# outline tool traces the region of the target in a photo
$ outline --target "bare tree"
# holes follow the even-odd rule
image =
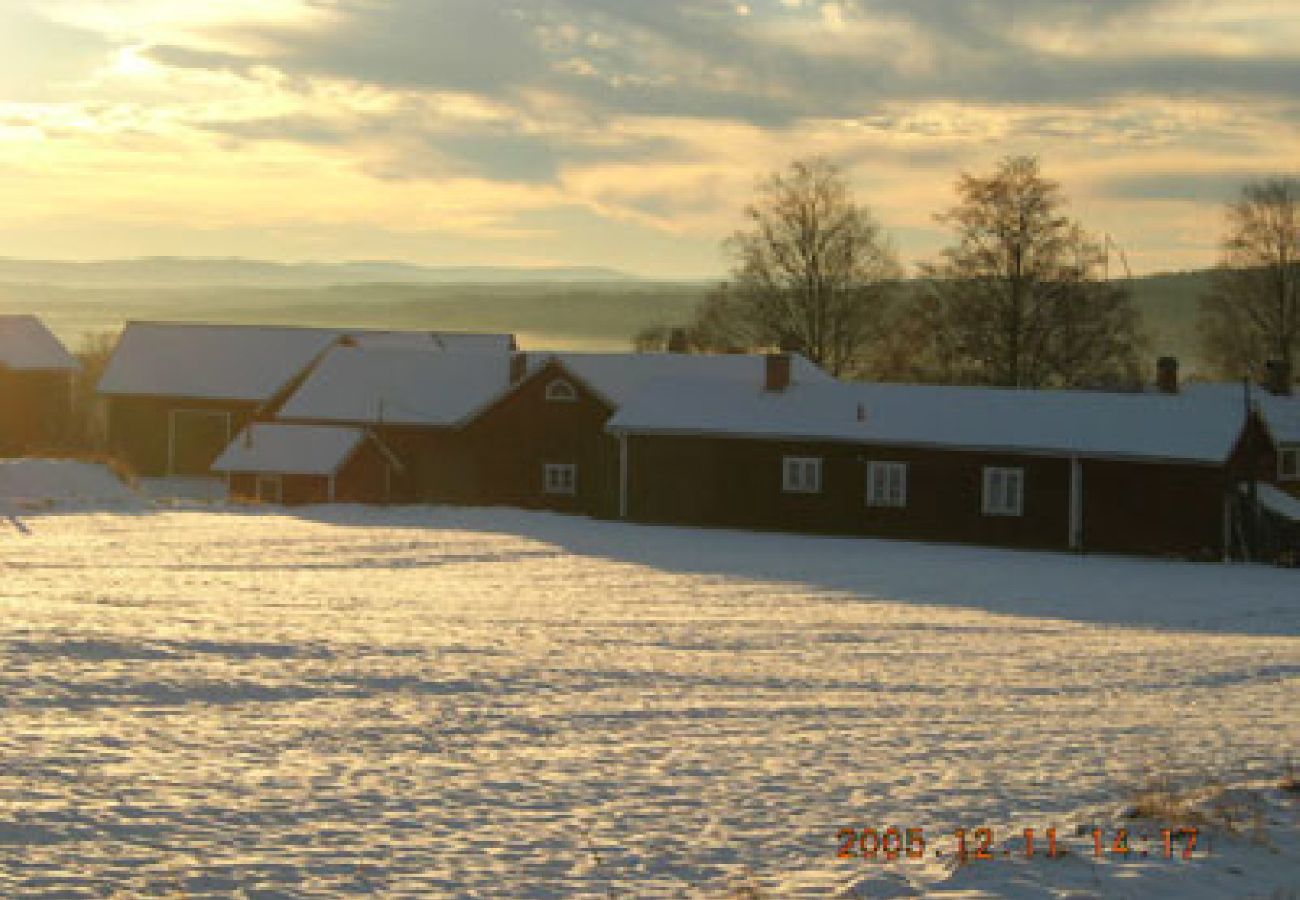
[[[692,329],[700,342],[715,349],[770,346],[794,347],[835,375],[859,371],[880,331],[879,325],[901,271],[892,248],[866,208],[856,203],[841,169],[824,159],[798,160],[760,184],[756,200],[744,211],[750,226],[734,234],[725,245],[733,260],[733,282],[704,301]]]
[[[1037,158],[1021,156],[1005,158],[991,175],[982,178],[963,172],[957,184],[958,204],[936,218],[956,231],[956,243],[945,250],[939,262],[921,267],[928,284],[909,312],[926,338],[926,366],[933,380],[986,383],[1010,386],[1082,386],[1137,377],[1141,322],[1127,291],[1101,278],[1105,249],[1064,213],[1065,203],[1058,184],[1042,176]]]
[[[1238,199],[1227,206],[1228,225],[1219,266],[1213,275],[1210,292],[1202,300],[1199,324],[1206,361],[1222,376],[1238,377],[1251,366],[1268,360],[1280,360],[1292,373],[1300,337],[1300,179],[1278,178],[1245,184]]]

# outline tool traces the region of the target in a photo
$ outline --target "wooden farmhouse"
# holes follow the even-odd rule
[[[464,430],[473,463],[476,502],[575,512],[614,518],[618,508],[618,443],[604,431],[607,421],[645,385],[666,376],[745,383],[761,379],[765,358],[760,355],[692,355],[672,353],[538,353],[515,356],[515,387],[474,418]],[[830,381],[832,377],[800,356],[793,357],[793,377],[799,381]]]
[[[70,423],[73,384],[80,367],[77,361],[37,317],[28,315],[2,315],[0,319],[0,454],[7,455],[42,451],[51,448],[62,440]]]
[[[177,323],[133,322],[126,327],[97,389],[107,402],[109,444],[115,453],[139,474],[153,476],[207,476],[218,457],[250,421],[270,418],[330,349],[340,346],[411,347],[469,351],[495,348],[504,354],[515,344],[510,335],[351,331],[331,329]]]
[[[792,383],[787,358],[770,357],[765,379],[745,382],[667,378],[650,385],[619,411],[606,428],[620,444],[619,513],[636,521],[781,529],[1053,549],[1149,553],[1218,558],[1231,551],[1239,536],[1238,485],[1251,471],[1267,482],[1278,468],[1274,439],[1258,413],[1247,415],[1244,403],[1182,393],[1122,393],[1047,391],[829,382]]]

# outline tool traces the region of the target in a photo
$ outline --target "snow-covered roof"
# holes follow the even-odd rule
[[[442,349],[489,349],[514,343],[510,335],[356,331],[335,329],[183,323],[132,322],[126,327],[98,388],[103,394],[181,397],[259,402],[270,399],[330,346],[345,339],[361,346],[430,346]]]
[[[506,353],[340,347],[329,352],[279,411],[280,419],[356,423],[378,423],[449,427],[459,425],[510,387],[510,355]]]
[[[1271,484],[1261,483],[1256,485],[1257,496],[1261,506],[1292,522],[1300,522],[1300,500]],[[1243,491],[1247,489],[1243,485]]]
[[[616,408],[628,401],[649,382],[664,377],[721,378],[747,384],[761,384],[765,376],[766,357],[756,354],[690,354],[668,353],[563,353],[529,353],[528,358],[530,371],[536,371],[554,359]],[[830,382],[832,377],[800,354],[792,356],[791,378],[794,383]]]
[[[0,367],[16,371],[75,371],[79,369],[79,363],[37,317],[32,315],[0,315]]]
[[[615,434],[640,433],[698,434],[735,437],[812,439],[873,444],[1220,463],[1230,455],[1243,428],[1243,412],[1223,403],[1201,403],[1193,395],[1133,394],[835,382],[796,384],[782,392],[767,392],[756,382],[696,379],[663,379],[646,386],[609,421],[607,430]]]
[[[1252,387],[1250,394],[1251,402],[1261,415],[1275,440],[1281,444],[1300,444],[1300,395],[1278,396],[1257,385]],[[1237,383],[1193,383],[1182,386],[1182,393],[1206,402],[1218,402],[1236,409],[1240,415],[1245,403],[1243,384]]]
[[[263,473],[315,475],[334,475],[347,461],[365,438],[365,432],[359,428],[274,422],[254,422],[236,437],[212,466],[214,472]]]

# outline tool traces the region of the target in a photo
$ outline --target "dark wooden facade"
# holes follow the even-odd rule
[[[377,504],[395,502],[405,491],[402,482],[402,472],[394,466],[390,457],[372,437],[367,438],[333,476],[295,473],[262,473],[232,472],[228,477],[230,497],[236,501],[278,503],[291,506],[334,502],[343,503]]]
[[[70,423],[73,373],[64,371],[30,370],[11,370],[0,364],[0,454],[11,455],[52,449],[66,438]]]
[[[137,396],[108,396],[107,401],[109,446],[114,455],[140,476],[209,476],[211,466],[234,437],[257,415],[260,405],[256,402]]]
[[[472,461],[473,502],[609,516],[616,515],[618,502],[618,469],[617,442],[603,431],[613,410],[608,403],[554,360],[520,382],[517,387],[470,423],[463,432],[464,445]],[[570,465],[576,467],[572,493],[547,492],[544,480],[546,465]],[[572,387],[572,395],[564,399],[548,398],[548,388],[560,381]]]
[[[1197,558],[1223,557],[1228,497],[1242,470],[1242,453],[1223,465],[1105,459],[809,441],[781,441],[710,437],[633,435],[626,438],[627,518],[644,522],[772,529],[1043,549],[1178,555]],[[1018,468],[1024,472],[1023,510],[1019,516],[985,515],[983,501],[985,467]],[[867,500],[867,470],[871,461],[907,464],[907,500],[902,508],[870,506]],[[783,489],[783,460],[789,456],[822,459],[822,490],[812,494],[788,493]]]

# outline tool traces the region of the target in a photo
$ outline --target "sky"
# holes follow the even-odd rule
[[[823,155],[844,166],[858,199],[871,208],[908,264],[932,257],[949,238],[934,215],[952,204],[959,172],[985,173],[1006,154],[1036,153],[1088,229],[1111,234],[1138,273],[1212,265],[1222,228],[1222,206],[1247,179],[1297,173],[1300,155],[1300,0],[274,0],[0,0],[0,257],[95,259],[150,255],[243,256],[277,260],[393,259],[433,265],[606,266],[656,278],[714,278],[727,272],[722,240],[740,225],[758,180],[797,157]]]

